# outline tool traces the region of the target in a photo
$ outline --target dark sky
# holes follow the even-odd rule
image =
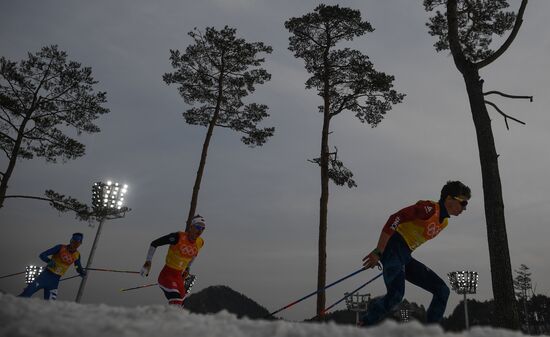
[[[225,129],[215,129],[201,189],[198,210],[206,219],[205,246],[192,269],[199,276],[195,291],[211,285],[225,284],[274,310],[315,289],[317,265],[318,203],[320,195],[320,169],[306,160],[318,156],[321,132],[320,97],[303,85],[308,77],[302,60],[294,58],[288,47],[288,35],[283,21],[311,12],[319,3],[315,1],[219,0],[189,1],[0,1],[0,55],[16,61],[46,45],[56,44],[74,60],[92,68],[98,90],[107,91],[110,113],[97,120],[101,133],[77,138],[86,145],[86,156],[64,164],[47,164],[42,160],[18,161],[8,194],[41,195],[48,187],[89,202],[92,182],[109,179],[128,184],[127,205],[133,210],[123,219],[106,222],[93,263],[96,267],[140,270],[151,239],[183,228],[206,128],[186,124],[180,114],[188,108],[173,86],[164,85],[162,74],[172,71],[168,58],[170,49],[184,50],[191,40],[186,33],[196,28],[232,26],[247,41],[262,41],[275,49],[266,59],[265,67],[272,75],[272,80],[259,88],[248,100],[268,105],[271,116],[261,126],[275,126],[276,134],[261,148],[249,148],[240,142],[240,135]],[[436,53],[424,22],[429,18],[419,1],[398,0],[384,1],[327,1],[360,10],[376,30],[350,44],[370,56],[377,70],[396,75],[395,87],[408,95],[402,104],[395,106],[376,129],[360,123],[350,112],[334,119],[330,143],[339,149],[339,157],[354,173],[358,188],[330,187],[327,278],[329,282],[359,269],[362,257],[375,247],[381,227],[390,214],[421,199],[437,199],[445,181],[459,179],[471,187],[473,196],[465,214],[451,220],[448,228],[413,254],[443,277],[450,271],[467,269],[479,272],[480,284],[476,300],[492,298],[481,176],[475,133],[463,82],[448,52]],[[490,108],[499,159],[512,264],[516,270],[521,263],[530,266],[537,293],[549,294],[550,268],[545,258],[550,252],[548,173],[550,166],[549,145],[550,33],[547,17],[550,1],[530,1],[520,33],[505,55],[482,71],[486,89],[536,97],[533,103],[495,98],[495,102],[507,113],[526,122],[527,126],[511,123],[509,132],[500,115]],[[10,199],[1,210],[0,275],[21,271],[26,264],[39,263],[38,254],[56,244],[68,241],[73,231],[82,231],[86,236],[81,251],[86,262],[96,229],[75,220],[71,215],[60,215],[43,202]],[[158,248],[148,280],[131,275],[91,273],[83,302],[135,305],[165,303],[161,291],[155,287],[122,294],[118,289],[155,281],[162,266],[166,248]],[[369,270],[326,293],[328,305],[376,274]],[[284,318],[300,320],[315,314],[314,298],[282,313]],[[428,306],[431,297],[409,284],[405,298]],[[0,279],[0,289],[17,294],[24,286],[21,278]],[[70,280],[60,286],[60,300],[73,300],[79,282]],[[376,296],[385,291],[381,280],[366,290]],[[462,299],[456,294],[452,296],[446,314]],[[509,1],[513,10],[518,8],[520,0]],[[3,171],[7,162],[4,156],[0,162]]]

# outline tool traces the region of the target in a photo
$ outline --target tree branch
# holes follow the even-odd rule
[[[532,101],[533,103],[533,96],[522,96],[506,94],[499,91],[489,91],[483,94],[486,96],[492,94],[497,94],[504,97],[515,99],[529,99],[531,103]]]
[[[526,123],[517,119],[506,114],[501,110],[499,109],[497,105],[489,101],[485,100],[485,103],[490,105],[498,111],[505,119],[506,126],[509,131],[509,126],[507,120],[508,118],[517,122],[518,123],[525,125]]]
[[[7,134],[3,132],[0,132],[0,136],[4,138],[6,138],[15,143],[16,140],[12,138],[12,137]]]
[[[453,56],[453,59],[458,70],[462,73],[464,73],[466,67],[470,62],[466,58],[460,44],[459,38],[459,34],[457,12],[457,0],[448,0],[447,5],[447,13],[448,35],[449,47]]]
[[[512,30],[511,34],[501,47],[494,53],[490,56],[483,60],[475,64],[478,70],[488,65],[497,59],[506,51],[513,41],[517,35],[521,26],[523,21],[523,17],[528,0],[522,0],[522,2],[516,18],[516,21]]]

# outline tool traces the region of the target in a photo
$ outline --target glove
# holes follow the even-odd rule
[[[377,266],[379,266],[379,261],[381,257],[381,253],[377,248],[373,250],[373,251],[363,258],[363,266],[368,269]]]
[[[83,278],[86,277],[87,274],[85,270],[83,270],[79,271],[80,278],[81,277]]]
[[[56,264],[54,260],[52,259],[51,258],[47,264],[47,268],[51,268],[54,269],[56,268]]]
[[[146,261],[140,271],[140,275],[143,277],[147,277],[150,271],[151,267],[151,263],[150,261]]]

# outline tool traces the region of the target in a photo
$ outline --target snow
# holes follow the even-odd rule
[[[0,294],[0,337],[62,337],[66,336],[91,337],[141,337],[187,336],[200,337],[307,337],[353,337],[357,336],[412,337],[426,336],[430,337],[445,336],[490,337],[513,337],[524,336],[520,333],[499,329],[476,327],[465,333],[445,333],[439,326],[423,326],[415,321],[401,325],[390,321],[369,329],[330,323],[309,323],[240,319],[225,311],[211,315],[192,314],[187,311],[165,305],[144,306],[136,307],[118,307],[101,304],[83,304],[62,301],[48,302],[37,298],[25,299],[6,294]]]

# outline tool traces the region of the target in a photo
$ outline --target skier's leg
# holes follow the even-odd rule
[[[402,301],[405,289],[405,274],[403,266],[398,256],[396,255],[385,260],[384,263],[383,274],[384,280],[387,290],[387,294],[381,298],[373,299],[371,304],[368,307],[367,313],[361,318],[363,325],[367,326],[375,324],[379,322],[396,306]]]
[[[55,301],[57,298],[58,289],[52,289],[44,288],[44,299],[47,300],[51,301]]]
[[[414,259],[412,259],[405,267],[406,280],[433,294],[433,297],[427,311],[427,323],[436,323],[442,320],[446,307],[448,298],[450,294],[450,290],[446,284],[437,274],[420,262]]]
[[[181,272],[165,266],[159,275],[158,280],[159,286],[163,292],[167,300],[169,305],[176,305],[181,306],[183,302],[183,283],[181,275]]]
[[[45,300],[54,301],[57,299],[58,288],[59,284],[60,276],[51,272],[47,270],[43,273],[42,280],[44,291],[44,298]]]
[[[169,305],[174,305],[181,306],[183,302],[183,298],[178,289],[168,289],[162,286],[160,286],[160,287],[164,294],[167,300]]]
[[[19,294],[18,297],[26,297],[26,298],[30,297],[35,293],[41,289],[42,289],[42,286],[38,283],[36,279],[32,282],[33,283],[28,284],[22,292],[22,293]]]
[[[30,297],[35,293],[41,289],[43,289],[47,284],[48,283],[47,270],[45,270],[37,276],[34,281],[27,285],[27,286],[23,291],[22,293],[17,296],[19,297]]]

